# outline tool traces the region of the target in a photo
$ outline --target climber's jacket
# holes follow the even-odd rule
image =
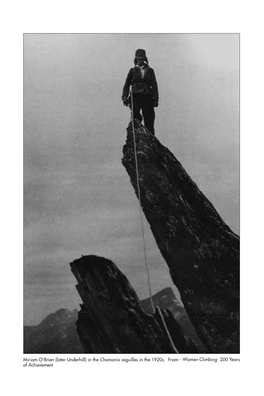
[[[145,63],[143,66],[143,73],[141,72],[141,68],[137,65],[129,70],[123,89],[122,98],[123,101],[127,99],[129,95],[129,89],[132,84],[133,90],[133,94],[149,94],[152,96],[152,100],[158,102],[159,97],[158,92],[158,88],[154,70]]]

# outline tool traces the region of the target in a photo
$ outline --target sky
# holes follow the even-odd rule
[[[62,308],[75,309],[81,301],[75,287],[76,282],[68,264],[82,255],[95,254],[111,259],[128,278],[140,298],[148,297],[147,277],[145,271],[138,202],[124,167],[121,163],[122,149],[126,139],[126,130],[130,117],[129,109],[123,106],[121,99],[122,90],[128,70],[132,67],[136,48],[145,48],[150,66],[154,68],[159,88],[160,104],[156,111],[155,129],[157,138],[176,156],[191,177],[235,233],[239,234],[239,35],[235,34],[24,34],[24,318],[25,324],[37,324],[48,314]],[[145,222],[148,258],[152,289],[154,293],[167,286],[173,286],[166,264],[157,247],[147,222]]]

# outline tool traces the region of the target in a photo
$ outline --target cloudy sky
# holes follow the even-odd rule
[[[71,309],[78,306],[80,299],[75,289],[75,279],[70,271],[69,262],[86,254],[97,254],[113,260],[129,279],[141,299],[149,296],[144,265],[138,203],[127,174],[121,163],[122,150],[126,137],[126,129],[130,116],[128,108],[122,105],[121,98],[122,88],[129,69],[133,64],[135,50],[142,47],[146,50],[150,65],[155,71],[159,87],[160,104],[156,111],[156,136],[177,158],[233,231],[239,234],[239,36],[235,34],[25,34],[24,39],[24,315],[26,324],[37,324],[48,314],[62,307]],[[157,292],[163,287],[172,285],[166,264],[160,254],[147,223],[145,223],[148,257],[153,292]]]

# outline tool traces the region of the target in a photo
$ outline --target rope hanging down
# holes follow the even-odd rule
[[[133,133],[134,151],[135,159],[136,173],[137,187],[140,212],[141,228],[143,241],[144,259],[147,275],[147,279],[149,291],[151,305],[154,313],[155,311],[152,295],[150,280],[150,276],[148,266],[147,259],[146,246],[144,228],[143,222],[143,218],[141,202],[141,197],[139,181],[138,163],[137,160],[137,152],[135,134],[134,120],[133,97],[133,91],[132,86],[130,90],[131,100],[131,107],[132,125]]]
[[[155,307],[153,301],[150,280],[150,276],[148,267],[146,247],[145,234],[144,232],[143,217],[141,202],[141,196],[139,180],[139,176],[137,156],[137,151],[135,135],[134,117],[133,104],[133,90],[131,86],[130,88],[131,104],[131,111],[132,125],[133,135],[134,151],[135,161],[136,173],[137,187],[140,212],[141,228],[143,243],[144,258],[145,266],[147,274],[147,279],[149,291],[150,300],[153,311],[153,315],[155,312]],[[175,346],[168,329],[164,318],[161,310],[157,305],[157,310],[161,318],[163,325],[168,337],[173,349],[177,354],[179,353],[176,347]]]

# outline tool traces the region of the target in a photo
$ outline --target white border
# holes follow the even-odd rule
[[[261,291],[263,260],[261,252],[263,229],[262,157],[263,115],[263,23],[260,2],[254,0],[247,8],[240,1],[187,1],[183,3],[164,1],[156,5],[149,1],[122,2],[113,0],[108,2],[66,1],[15,1],[1,7],[4,23],[1,28],[2,75],[2,133],[1,178],[2,184],[1,205],[3,216],[2,230],[4,238],[4,258],[2,262],[2,331],[3,353],[1,359],[4,371],[2,387],[7,388],[9,394],[37,392],[38,395],[69,394],[80,392],[103,394],[158,394],[170,392],[201,395],[210,394],[218,395],[246,393],[261,394],[261,363],[263,355],[262,330],[262,311],[258,304],[263,301]],[[165,364],[138,365],[124,364],[118,366],[114,364],[70,367],[68,371],[62,367],[55,370],[41,369],[25,370],[22,366],[22,189],[22,111],[23,91],[22,68],[22,33],[73,32],[79,33],[110,32],[203,33],[241,33],[241,186],[241,220],[242,318],[241,322],[242,346],[239,364],[218,365],[192,364],[178,366]]]

